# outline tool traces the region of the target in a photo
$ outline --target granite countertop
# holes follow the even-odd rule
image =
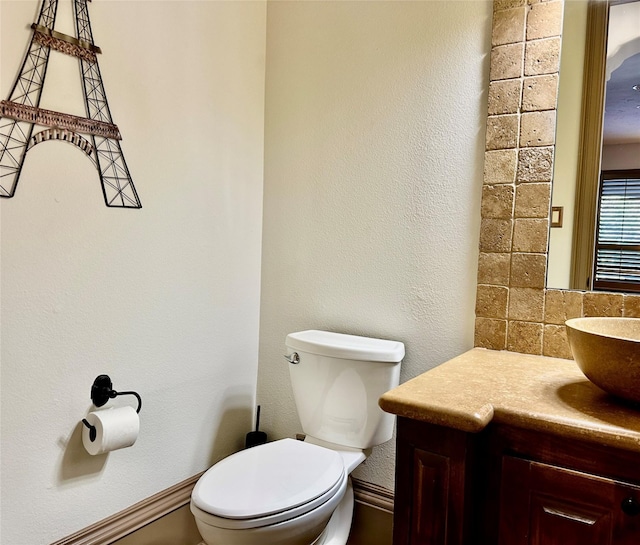
[[[475,348],[407,382],[384,394],[379,402],[383,410],[404,417],[469,432],[480,432],[491,422],[513,425],[527,429],[554,433],[568,438],[592,440],[603,444],[640,452],[640,406],[634,407],[609,395],[588,381],[573,361],[569,360]]]

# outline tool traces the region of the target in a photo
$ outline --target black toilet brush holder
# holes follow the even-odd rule
[[[267,441],[267,435],[265,432],[259,431],[260,415],[260,405],[257,406],[256,422],[255,431],[247,432],[245,443],[245,448],[249,448],[266,443]]]

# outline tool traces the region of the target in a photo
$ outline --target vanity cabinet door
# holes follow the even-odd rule
[[[396,483],[393,537],[393,545],[466,545],[472,543],[469,530],[467,506],[465,502],[465,487],[467,483],[467,462],[470,456],[468,437],[464,433],[401,418],[398,422],[398,436],[396,458]]]
[[[640,545],[640,488],[601,477],[522,459],[505,456],[503,460],[500,508],[499,545]]]
[[[415,449],[413,453],[413,474],[412,513],[409,531],[410,529],[410,545],[445,545],[446,532],[447,506],[450,476],[449,458],[425,450]]]

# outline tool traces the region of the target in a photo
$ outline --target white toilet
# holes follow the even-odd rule
[[[399,384],[400,363],[404,356],[404,345],[400,342],[312,330],[289,334],[286,341],[291,381],[298,414],[306,440],[283,439],[241,451],[218,462],[200,478],[192,493],[191,510],[206,545],[346,545],[353,512],[353,494],[348,474],[366,458],[365,450],[392,439],[394,417],[378,407],[379,396]]]

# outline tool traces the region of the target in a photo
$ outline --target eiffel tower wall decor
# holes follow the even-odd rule
[[[60,140],[75,145],[92,161],[98,172],[105,202],[108,207],[142,208],[120,145],[121,137],[118,127],[113,123],[97,59],[101,49],[94,45],[86,0],[72,0],[75,19],[75,37],[54,31],[58,0],[43,0],[37,21],[32,24],[32,37],[22,66],[7,100],[0,101],[0,197],[9,198],[14,196],[27,153],[34,146],[49,140]],[[86,118],[40,108],[40,102],[51,50],[78,58],[85,102]]]

